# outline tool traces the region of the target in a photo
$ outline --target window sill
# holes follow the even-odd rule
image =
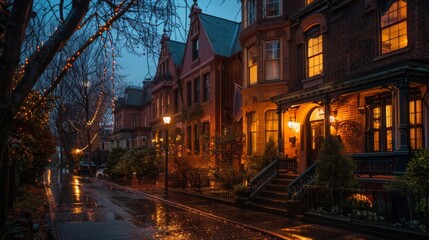
[[[410,48],[408,45],[407,47],[394,51],[380,55],[374,58],[373,59],[374,62],[388,58],[398,55],[410,52]]]

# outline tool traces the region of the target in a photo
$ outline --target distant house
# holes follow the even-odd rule
[[[124,96],[117,99],[115,103],[114,116],[114,120],[113,133],[111,137],[112,143],[112,147],[118,147],[128,149],[130,149],[142,146],[151,146],[151,129],[147,121],[148,114],[150,110],[151,96],[151,89],[147,84],[142,87],[129,86],[125,89]]]
[[[235,84],[241,86],[242,80],[241,48],[238,39],[238,35],[240,31],[240,23],[235,22],[201,13],[203,12],[196,3],[191,7],[189,32],[184,53],[179,85],[181,92],[182,109],[173,109],[174,123],[181,129],[186,153],[194,158],[192,165],[199,168],[218,167],[218,162],[210,154],[210,137],[221,134],[225,126],[233,122],[233,109]]]
[[[151,83],[152,102],[151,105],[150,123],[152,134],[152,138],[151,140],[154,146],[161,147],[165,137],[165,133],[166,127],[163,121],[163,117],[167,115],[174,118],[173,116],[181,111],[183,107],[183,95],[180,86],[180,74],[185,46],[186,44],[171,40],[167,35],[163,35],[161,42],[161,51],[158,63],[157,72],[155,77]],[[177,121],[173,120],[172,122],[177,126]],[[174,133],[173,131],[171,137]]]

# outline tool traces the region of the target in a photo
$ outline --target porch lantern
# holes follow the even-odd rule
[[[330,115],[330,122],[332,123],[336,122],[337,110],[333,110],[335,111],[332,111],[332,115]]]
[[[287,124],[289,128],[293,128],[295,124],[295,121],[292,120],[292,116],[288,122],[288,124]]]

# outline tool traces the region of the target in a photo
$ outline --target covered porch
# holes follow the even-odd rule
[[[352,156],[356,163],[357,169],[356,173],[360,176],[390,175],[401,174],[405,171],[412,150],[428,148],[428,121],[429,103],[428,90],[429,68],[426,64],[411,62],[401,62],[355,76],[343,81],[329,82],[324,83],[316,88],[305,89],[271,98],[277,105],[279,124],[278,136],[279,154],[297,159],[298,173],[302,173],[317,161],[318,152],[325,137],[329,135],[340,137],[345,146],[346,153]]]

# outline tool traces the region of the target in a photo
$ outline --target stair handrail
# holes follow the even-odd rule
[[[252,197],[270,180],[275,176],[278,174],[279,165],[279,161],[276,157],[271,163],[264,168],[256,175],[251,179],[248,182],[248,187],[250,194],[251,198]]]
[[[302,189],[303,185],[312,184],[315,180],[317,162],[313,164],[308,168],[300,175],[291,182],[288,186],[288,198],[291,198],[294,194],[298,192]]]

